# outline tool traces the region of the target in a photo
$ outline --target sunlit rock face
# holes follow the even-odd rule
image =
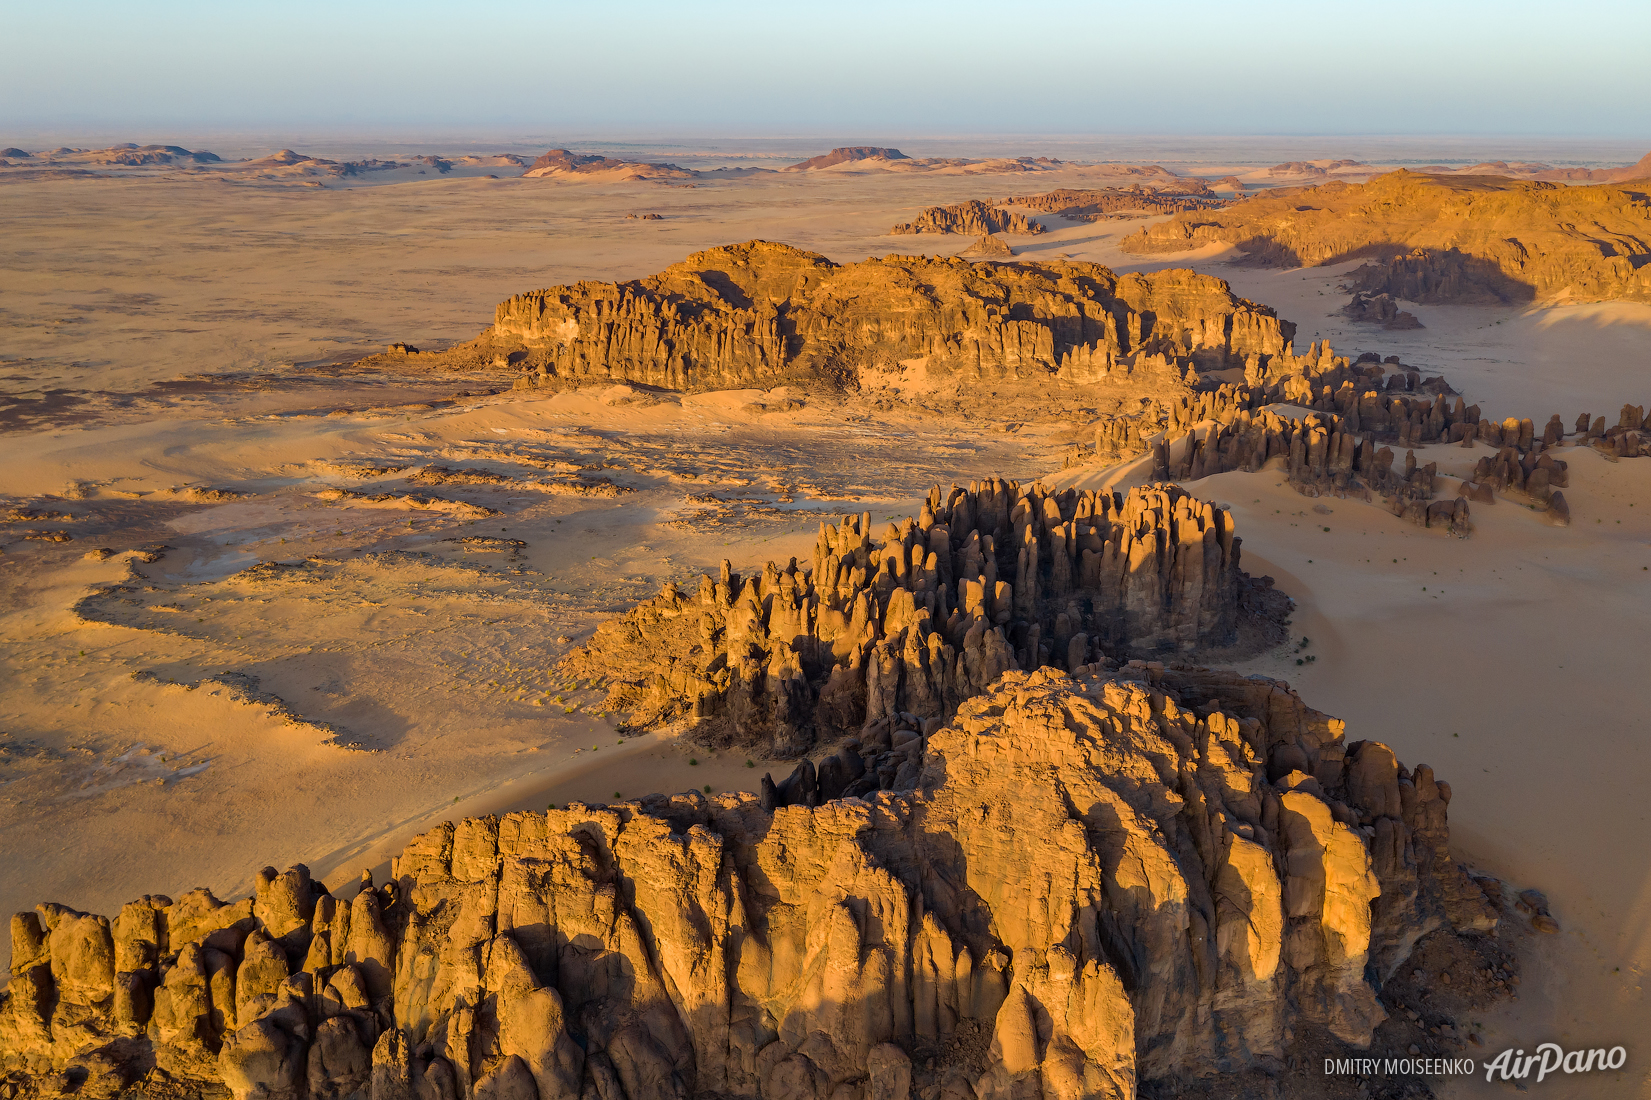
[[[747,794],[652,796],[635,802],[462,820],[416,838],[394,862],[388,882],[332,893],[301,868],[260,873],[256,897],[226,905],[204,891],[133,901],[113,921],[48,905],[13,918],[13,971],[0,1016],[0,1059],[16,1083],[75,1082],[86,1095],[109,1095],[143,1075],[182,1091],[226,1087],[236,1098],[371,1097],[651,1100],[662,1097],[1133,1097],[1143,1083],[1276,1067],[1293,1029],[1318,1028],[1357,1049],[1385,1015],[1371,984],[1396,970],[1422,934],[1486,932],[1496,918],[1448,853],[1447,786],[1372,740],[1346,744],[1341,723],[1309,708],[1283,683],[1226,672],[1135,663],[1119,669],[1008,671],[940,728],[902,743],[916,766],[910,788],[835,799],[791,783],[798,805]]]

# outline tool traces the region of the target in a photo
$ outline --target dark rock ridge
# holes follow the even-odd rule
[[[971,200],[954,205],[924,208],[912,222],[898,224],[890,230],[890,234],[957,233],[977,236],[985,236],[1002,232],[1033,235],[1043,233],[1045,227],[1026,216],[995,207],[979,200]]]
[[[1099,265],[1075,262],[972,264],[960,259],[894,255],[846,264],[783,244],[755,241],[702,251],[650,278],[617,284],[585,282],[517,295],[497,306],[494,325],[476,340],[429,357],[436,365],[506,367],[520,372],[519,388],[621,381],[689,391],[787,384],[854,387],[865,373],[900,370],[916,361],[932,376],[953,376],[959,383],[1008,381],[1085,383],[1130,374],[1143,360],[1215,368],[1278,355],[1295,331],[1271,309],[1235,296],[1225,281],[1182,269],[1119,276]]]
[[[1484,942],[1499,917],[1449,853],[1449,787],[1424,764],[1407,770],[1379,741],[1346,741],[1343,723],[1307,707],[1285,683],[1198,668],[1137,665],[1007,673],[942,729],[901,732],[910,785],[864,798],[827,798],[820,779],[794,784],[802,804],[699,792],[447,823],[409,843],[384,882],[333,892],[300,867],[259,872],[255,895],[227,905],[205,890],[136,899],[112,919],[48,903],[12,918],[12,978],[0,1004],[0,1061],[9,1094],[111,1097],[136,1084],[148,1096],[229,1096],[237,1100],[670,1100],[712,1096],[812,1100],[1006,1100],[1035,1096],[1131,1100],[1144,1089],[1274,1097],[1288,1062],[1369,1048],[1387,1013],[1379,992],[1423,945]],[[1434,1053],[1455,1041],[1423,1038]]]
[[[905,160],[910,159],[898,149],[880,147],[860,146],[858,147],[840,147],[832,150],[828,153],[785,167],[784,171],[801,171],[831,167],[838,164],[870,159],[895,160]]]
[[[1651,194],[1643,183],[1570,186],[1485,175],[1422,174],[1399,169],[1359,185],[1335,182],[1315,187],[1278,189],[1248,198],[1221,211],[1185,213],[1143,229],[1120,242],[1125,251],[1140,254],[1174,253],[1216,243],[1235,245],[1253,263],[1287,267],[1331,264],[1367,257],[1374,261],[1358,274],[1356,289],[1409,300],[1437,302],[1591,300],[1651,301]]]
[[[710,743],[760,747],[772,755],[796,755],[817,741],[906,715],[939,723],[1008,670],[1051,664],[1071,670],[1101,658],[1226,646],[1237,638],[1241,599],[1250,592],[1230,514],[1173,486],[1140,487],[1126,494],[1044,488],[995,479],[944,492],[935,487],[917,518],[890,525],[875,540],[868,513],[821,527],[811,565],[768,565],[759,576],[740,577],[724,562],[720,579],[702,575],[696,592],[669,583],[659,596],[601,624],[588,643],[562,660],[565,672],[611,680],[609,704],[643,726],[687,715],[697,720],[696,737]]]

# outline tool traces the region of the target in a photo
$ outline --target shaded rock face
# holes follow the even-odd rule
[[[1121,276],[1089,263],[971,264],[963,260],[892,256],[843,265],[786,245],[756,241],[702,251],[648,279],[618,284],[585,282],[519,295],[498,305],[493,328],[453,353],[508,364],[525,373],[521,385],[563,385],[605,381],[637,383],[689,391],[792,383],[854,386],[867,371],[897,371],[919,362],[931,374],[964,382],[1098,380],[1121,359],[1167,357],[1216,368],[1282,352],[1295,330],[1272,310],[1235,296],[1225,281],[1181,269]]]
[[[1045,231],[1043,226],[1025,215],[994,207],[977,199],[953,205],[924,208],[912,222],[898,224],[890,230],[890,234],[957,233],[982,237],[997,233],[1040,234]]]
[[[1072,490],[1056,493],[995,479],[942,493],[936,486],[917,519],[889,525],[880,540],[873,537],[869,513],[821,528],[811,567],[768,565],[760,576],[741,578],[725,562],[720,579],[703,576],[695,593],[668,584],[660,596],[600,625],[591,640],[562,661],[568,674],[611,680],[610,704],[645,725],[686,715],[703,721],[697,736],[712,742],[759,746],[773,755],[798,755],[820,738],[869,727],[947,719],[1009,669],[1076,668],[1110,655],[1185,651],[1235,640],[1241,591],[1248,587],[1230,514],[1173,486],[1148,486],[1123,494]]]
[[[1447,856],[1449,787],[1372,740],[1347,744],[1341,723],[1309,708],[1284,684],[1203,669],[1135,665],[1113,673],[1011,672],[920,742],[910,789],[767,811],[753,795],[686,795],[451,822],[414,840],[393,863],[390,882],[343,900],[312,881],[304,867],[262,874],[257,897],[228,907],[205,893],[134,901],[113,921],[48,905],[13,918],[13,976],[0,1011],[0,1061],[9,1074],[39,1083],[72,1066],[95,1095],[111,1095],[153,1063],[152,1087],[225,1089],[238,1100],[315,1097],[663,1100],[700,1096],[910,1099],[915,1096],[1129,1098],[1151,1083],[1255,1084],[1281,1066],[1292,1032],[1319,1030],[1348,1050],[1366,1046],[1385,1013],[1372,984],[1394,973],[1423,934],[1484,934],[1496,925],[1482,893]]]
[[[1651,197],[1635,186],[1607,184],[1571,187],[1492,176],[1429,175],[1400,170],[1355,186],[1336,181],[1322,186],[1273,190],[1221,211],[1179,215],[1124,238],[1120,247],[1135,254],[1173,253],[1214,243],[1237,245],[1253,262],[1279,266],[1315,266],[1367,256],[1377,261],[1356,274],[1356,290],[1387,293],[1406,300],[1441,302],[1587,300],[1651,301]]]

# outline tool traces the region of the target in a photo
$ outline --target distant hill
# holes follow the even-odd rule
[[[786,167],[785,171],[799,171],[826,168],[839,164],[867,159],[898,160],[910,159],[898,149],[877,147],[862,146],[860,147],[839,147],[827,153]]]
[[[1651,300],[1651,178],[1638,185],[1616,183],[1575,186],[1494,176],[1423,174],[1400,170],[1361,184],[1337,183],[1264,192],[1223,210],[1185,212],[1126,237],[1120,246],[1134,254],[1175,253],[1219,243],[1238,246],[1252,263],[1274,266],[1316,266],[1370,258],[1355,280],[1358,289],[1424,302],[1603,300]]]
[[[564,148],[556,148],[548,151],[533,162],[523,176],[536,178],[551,176],[579,176],[630,179],[646,178],[657,179],[693,179],[697,173],[672,164],[633,162],[592,154],[576,154]]]

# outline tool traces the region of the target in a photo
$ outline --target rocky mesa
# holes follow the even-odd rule
[[[1124,238],[1122,248],[1136,254],[1175,253],[1214,244],[1236,245],[1252,263],[1281,266],[1318,266],[1367,257],[1372,261],[1355,276],[1356,289],[1421,302],[1493,302],[1627,300],[1651,303],[1651,182],[1573,186],[1492,176],[1433,175],[1399,170],[1360,184],[1333,182],[1319,187],[1272,190],[1222,210],[1183,213]]]
[[[475,341],[422,357],[433,366],[496,367],[517,371],[519,388],[623,381],[686,391],[780,385],[855,386],[867,375],[915,369],[959,384],[1115,380],[1152,366],[1179,385],[1180,368],[1217,369],[1282,353],[1295,331],[1270,308],[1236,296],[1224,280],[1183,269],[1120,276],[1100,265],[1080,262],[1002,263],[894,255],[845,264],[783,244],[755,241],[705,250],[647,279],[621,283],[582,282],[518,295],[498,304],[494,324]]]
[[[898,224],[889,230],[891,234],[950,233],[984,236],[998,233],[1039,234],[1045,231],[1043,226],[1025,215],[1012,212],[979,200],[970,200],[959,204],[923,208],[912,222]]]

